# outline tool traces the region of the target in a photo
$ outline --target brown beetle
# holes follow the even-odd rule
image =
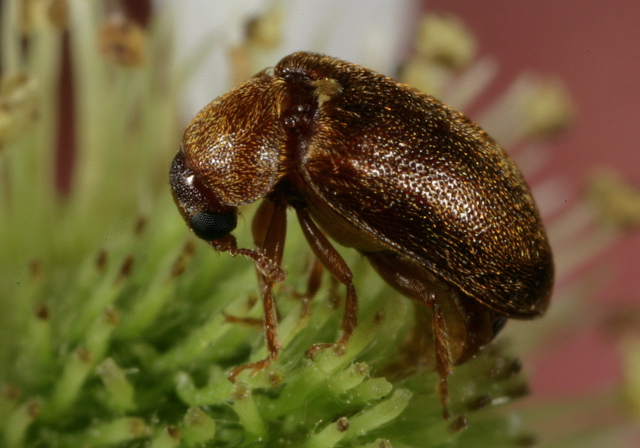
[[[469,359],[491,340],[507,318],[527,319],[542,315],[548,304],[553,281],[553,262],[545,231],[528,187],[512,160],[477,124],[428,95],[358,65],[317,54],[301,52],[283,58],[273,70],[265,70],[206,106],[187,127],[181,148],[173,162],[170,175],[175,202],[191,229],[217,250],[253,258],[259,273],[263,297],[268,358],[233,370],[230,379],[246,368],[262,369],[278,357],[277,315],[272,292],[274,283],[284,280],[281,263],[286,230],[286,209],[293,206],[305,236],[317,258],[335,279],[346,286],[346,302],[338,344],[346,344],[357,323],[357,299],[350,269],[326,237],[364,254],[383,279],[405,296],[433,308],[432,329],[436,368],[441,378],[440,391],[446,411],[446,380],[453,365]],[[239,206],[263,199],[251,226],[257,249],[238,248],[233,234]]]

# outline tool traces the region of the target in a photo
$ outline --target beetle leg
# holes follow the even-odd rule
[[[285,277],[284,273],[278,264],[274,261],[265,256],[262,250],[258,250],[245,248],[238,248],[236,240],[233,235],[228,235],[219,240],[207,241],[207,243],[219,252],[226,252],[233,256],[243,256],[251,259],[254,263],[258,272],[270,280],[273,284],[284,281]]]
[[[433,313],[433,327],[436,361],[436,369],[440,379],[438,385],[438,391],[443,407],[443,416],[446,420],[451,416],[448,406],[448,378],[452,369],[452,364],[451,353],[446,323],[439,304],[434,303],[432,307]],[[435,296],[431,298],[435,301]]]
[[[269,200],[264,200],[260,205],[252,222],[252,232],[255,244],[262,249],[265,256],[272,260],[279,266],[281,264],[286,234],[286,210],[287,204],[283,201],[274,202]]]
[[[283,201],[273,202],[266,200],[260,205],[266,207],[265,203],[272,204],[272,211],[267,231],[262,242],[258,247],[262,247],[264,255],[269,259],[274,261],[279,268],[281,264],[286,234],[286,210],[287,204]],[[263,284],[263,293],[265,324],[265,332],[267,347],[269,354],[267,359],[276,360],[281,346],[277,331],[278,315],[272,291],[275,282],[260,273],[258,276]],[[256,238],[256,226],[252,224],[254,238]]]
[[[316,257],[335,279],[346,286],[347,293],[346,294],[345,307],[341,325],[342,334],[337,343],[345,347],[357,324],[358,305],[356,292],[353,282],[353,274],[342,257],[332,245],[324,234],[312,220],[307,211],[302,208],[296,208],[297,216],[304,234]],[[312,354],[322,348],[333,345],[334,344],[315,344],[308,353]]]
[[[286,204],[269,200],[262,200],[252,219],[251,227],[253,239],[255,244],[262,252],[265,257],[280,267],[281,264],[286,234]],[[261,287],[264,287],[265,280],[265,276],[257,266],[258,273],[258,277]]]
[[[321,263],[314,255],[310,254],[308,264],[306,275],[306,280],[307,278],[305,289],[301,291],[286,283],[279,285],[279,290],[287,293],[290,298],[310,301],[317,293],[321,285],[322,279],[322,274],[324,269]]]
[[[306,290],[302,293],[297,291],[290,287],[289,293],[295,298],[300,300],[301,308],[301,319],[304,320],[310,318],[312,310],[311,301],[321,286],[323,267],[319,260],[314,256],[311,255],[309,262]],[[282,286],[287,288],[287,284]]]
[[[268,260],[279,270],[281,262],[286,234],[286,205],[285,201],[271,202],[267,200],[262,203],[256,213],[254,220],[258,220],[252,226],[254,240],[261,249],[260,253],[262,258]],[[278,276],[273,276],[256,262],[256,266],[261,287],[264,312],[264,325],[265,339],[268,353],[266,359],[236,367],[230,371],[228,378],[234,383],[238,374],[247,369],[252,369],[254,373],[267,367],[278,358],[279,352],[282,348],[277,329],[278,323],[278,315],[272,288],[277,282],[283,280]]]
[[[447,323],[447,317],[453,318],[455,309],[451,307],[455,304],[450,292],[435,280],[428,277],[422,267],[410,259],[401,257],[391,252],[370,252],[364,254],[369,260],[372,265],[385,281],[401,293],[417,302],[431,307],[432,311],[431,324],[433,336],[433,349],[435,353],[435,368],[440,378],[438,385],[438,391],[443,407],[443,414],[445,418],[451,417],[448,407],[448,379],[454,363],[456,350],[450,345],[450,340],[459,341],[464,341],[467,336],[465,322],[460,320],[452,320]],[[449,304],[450,308],[444,309]]]
[[[318,291],[321,285],[322,276],[323,268],[322,264],[316,257],[312,257],[309,268],[306,289],[305,293],[302,296],[305,298],[310,299],[314,297]]]

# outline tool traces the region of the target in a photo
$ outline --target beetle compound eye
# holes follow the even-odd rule
[[[190,226],[196,235],[206,241],[215,241],[227,235],[235,229],[237,221],[235,213],[221,212],[212,212],[206,211],[195,214],[190,220]]]

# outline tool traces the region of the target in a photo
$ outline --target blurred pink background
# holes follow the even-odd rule
[[[461,18],[477,37],[481,54],[493,56],[500,65],[497,87],[504,87],[523,71],[558,75],[566,84],[575,102],[578,114],[575,126],[552,146],[555,152],[547,170],[571,179],[580,187],[593,168],[610,167],[620,172],[627,180],[640,188],[640,118],[640,3],[636,0],[541,0],[529,2],[518,2],[511,0],[431,0],[424,3],[426,10],[453,12]],[[620,367],[614,343],[599,330],[575,337],[558,340],[557,346],[545,354],[536,370],[532,387],[537,395],[573,394],[609,388],[620,380]],[[640,295],[640,231],[627,237],[604,255],[604,260],[615,268],[614,279],[598,297],[603,310],[613,309],[622,302],[639,301]]]

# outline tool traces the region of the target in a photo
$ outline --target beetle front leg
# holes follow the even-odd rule
[[[286,234],[286,202],[278,202],[264,201],[256,212],[252,226],[254,240],[259,248],[263,258],[269,261],[279,269],[280,267]],[[228,376],[230,381],[235,382],[238,375],[246,369],[252,369],[254,373],[266,368],[276,360],[282,347],[278,333],[278,317],[277,308],[273,294],[273,288],[276,283],[282,280],[281,276],[272,276],[256,262],[256,267],[261,287],[261,294],[263,303],[265,340],[268,353],[266,358],[256,362],[238,366],[231,370]]]
[[[342,257],[332,245],[324,234],[312,220],[310,216],[306,210],[302,208],[296,208],[297,216],[304,234],[316,257],[335,279],[346,286],[346,294],[345,307],[341,325],[342,334],[337,343],[344,347],[348,342],[357,324],[358,314],[358,304],[357,297],[353,281],[353,275],[350,269]],[[335,344],[316,344],[308,351],[312,355],[320,349],[325,348]]]

